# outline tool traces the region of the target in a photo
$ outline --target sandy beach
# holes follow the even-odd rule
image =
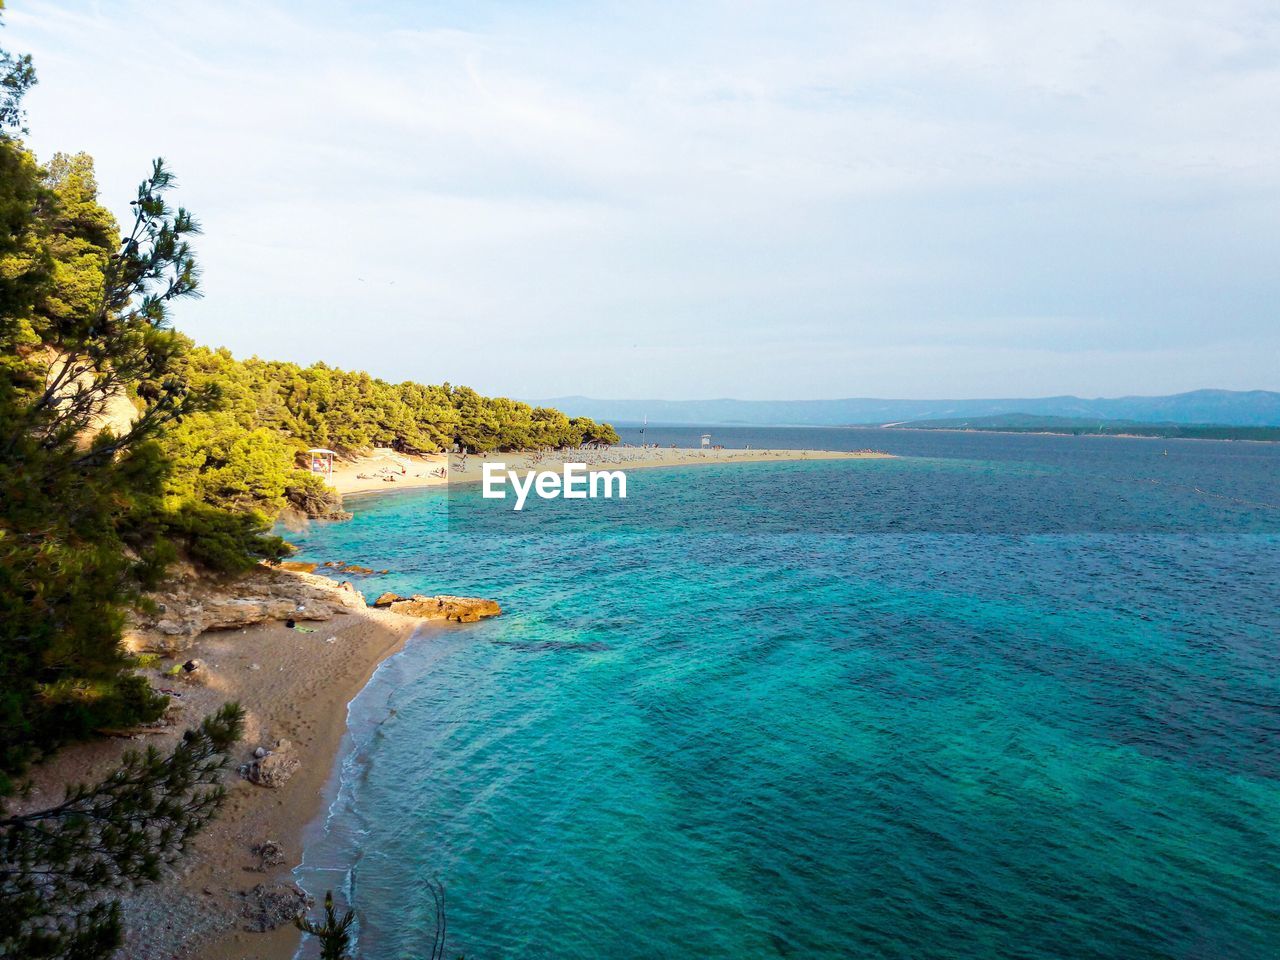
[[[493,453],[485,455],[450,456],[443,454],[412,456],[387,451],[355,460],[337,460],[334,465],[331,483],[342,495],[439,486],[451,483],[479,482],[484,462],[503,462],[509,470],[557,469],[565,462],[581,462],[604,469],[624,469],[778,461],[885,458],[892,455],[877,451],[833,451],[760,449],[696,449],[649,447],[613,447],[601,450],[556,451],[545,453]]]
[[[245,893],[258,885],[292,884],[291,870],[301,859],[302,831],[320,813],[324,789],[346,727],[347,704],[364,686],[379,663],[398,650],[417,632],[424,643],[437,631],[460,628],[371,609],[342,612],[330,619],[303,624],[312,632],[299,632],[275,621],[241,629],[205,632],[175,662],[194,656],[204,662],[197,683],[152,676],[154,684],[176,690],[173,724],[159,733],[131,738],[113,738],[66,748],[34,772],[35,793],[24,806],[33,808],[59,800],[65,782],[94,780],[108,773],[126,749],[171,749],[180,734],[227,701],[238,701],[246,710],[245,733],[225,779],[228,794],[222,810],[160,884],[141,888],[123,899],[128,939],[121,956],[134,960],[189,957],[217,960],[292,957],[301,936],[290,924],[262,933],[244,931]],[[302,766],[279,788],[258,787],[242,777],[235,768],[250,759],[255,746],[274,746],[280,739],[290,740]],[[269,839],[282,847],[283,862],[263,870],[253,848]]]

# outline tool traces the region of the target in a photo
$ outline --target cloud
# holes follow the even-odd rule
[[[1266,3],[1082,3],[395,4],[378,7],[273,3],[151,5],[23,2],[9,9],[6,45],[35,54],[42,82],[30,98],[32,144],[43,153],[84,148],[96,156],[105,193],[121,210],[152,154],[164,154],[182,177],[182,200],[203,218],[207,300],[184,308],[179,323],[200,340],[260,354],[367,367],[384,376],[447,379],[505,393],[773,397],[978,394],[1166,391],[1204,386],[1279,387],[1280,333],[1271,315],[1278,284],[1267,255],[1280,238],[1277,180],[1280,20]]]

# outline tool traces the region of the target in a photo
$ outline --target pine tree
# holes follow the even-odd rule
[[[0,814],[0,957],[94,960],[110,957],[122,940],[119,904],[102,894],[158,879],[160,867],[181,855],[190,839],[210,820],[226,793],[218,781],[243,727],[243,712],[237,704],[228,704],[193,730],[188,730],[170,755],[164,756],[154,749],[126,754],[119,769],[98,784],[70,787],[63,802],[51,808],[21,815]]]
[[[59,160],[53,176],[41,170],[19,141],[0,135],[0,168],[16,175],[0,187],[0,212],[15,230],[0,245],[0,271],[17,279],[0,299],[0,509],[0,787],[33,751],[87,735],[100,728],[156,718],[165,705],[131,669],[118,644],[125,608],[174,554],[159,505],[165,465],[154,440],[164,426],[214,401],[213,390],[193,390],[173,373],[186,344],[166,324],[167,304],[196,291],[195,261],[186,237],[197,228],[189,213],[169,209],[164,197],[174,180],[159,160],[138,191],[133,228],[113,254],[114,224],[93,195],[92,168],[85,157]],[[125,416],[106,419],[112,409]]]
[[[307,918],[299,918],[294,921],[298,929],[317,938],[320,942],[321,950],[321,960],[350,960],[349,950],[351,937],[348,931],[354,920],[354,913],[349,909],[342,918],[338,918],[334,904],[332,891],[328,891],[324,903],[324,922],[318,923]]]
[[[98,202],[91,160],[85,156],[58,156],[43,170],[17,136],[22,94],[35,81],[29,58],[0,52],[0,302],[0,488],[6,492],[0,500],[0,796],[10,789],[8,777],[38,752],[109,727],[157,718],[166,705],[132,669],[119,644],[125,609],[176,553],[160,500],[166,465],[154,440],[165,426],[215,401],[213,388],[192,389],[177,373],[187,342],[167,326],[168,305],[198,292],[196,263],[188,238],[199,230],[190,214],[165,200],[174,178],[159,160],[137,192],[131,229],[121,238],[114,219]]]

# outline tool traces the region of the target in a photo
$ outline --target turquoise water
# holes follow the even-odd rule
[[[366,499],[351,524],[315,525],[295,539],[306,558],[348,560],[394,571],[360,584],[365,591],[470,593],[499,599],[507,613],[483,624],[423,634],[385,665],[351,709],[352,736],[332,811],[308,848],[302,878],[315,893],[336,886],[359,912],[361,957],[426,957],[434,930],[429,878],[448,889],[448,956],[593,958],[706,957],[1273,957],[1280,938],[1280,542],[1275,489],[1280,457],[1258,445],[1180,444],[1155,461],[1165,442],[906,437],[912,459],[633,471],[629,502],[492,517],[471,490]]]

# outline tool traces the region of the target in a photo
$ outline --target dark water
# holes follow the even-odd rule
[[[474,490],[369,498],[349,525],[316,525],[296,540],[309,558],[353,560],[394,573],[362,583],[362,589],[475,594],[499,598],[507,612],[498,620],[420,638],[384,668],[352,707],[353,745],[325,831],[307,849],[306,884],[344,888],[361,914],[361,957],[425,957],[434,914],[424,880],[437,877],[448,889],[450,954],[480,957],[1272,957],[1280,935],[1280,445],[745,427],[712,432],[726,446],[890,449],[903,459],[709,466],[631,472],[627,502],[535,503],[524,515],[494,514]],[[649,426],[648,442],[689,444],[700,430],[665,433]]]

